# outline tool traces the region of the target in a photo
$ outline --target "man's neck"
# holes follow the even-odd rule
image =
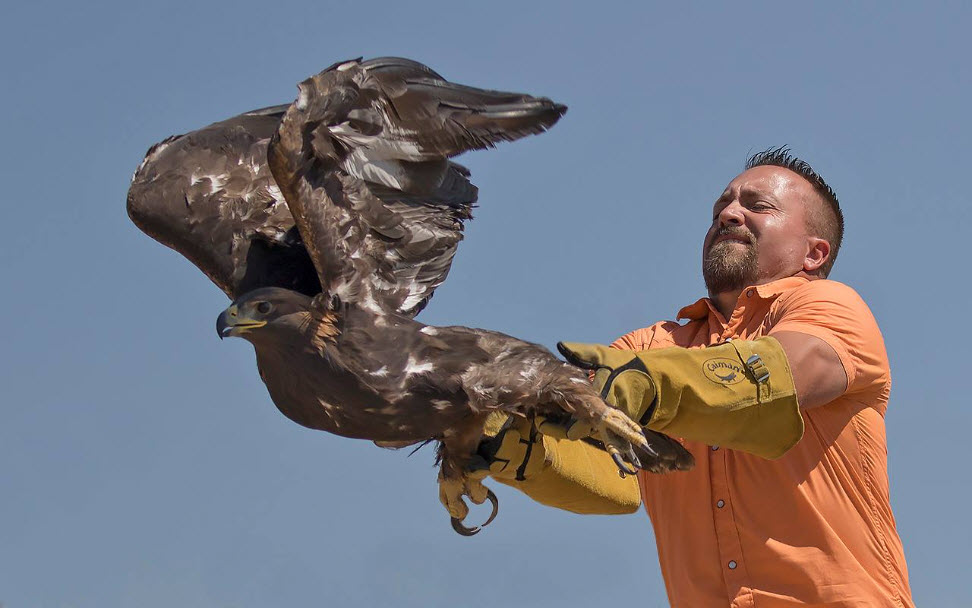
[[[729,319],[737,301],[742,289],[737,290],[721,292],[717,294],[710,294],[710,299],[715,307],[727,321]]]

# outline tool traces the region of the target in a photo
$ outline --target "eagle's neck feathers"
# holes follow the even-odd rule
[[[334,311],[322,311],[318,309],[312,309],[306,312],[299,313],[299,322],[298,327],[300,332],[309,338],[310,344],[323,356],[328,346],[334,344],[340,332],[337,325],[338,317]]]

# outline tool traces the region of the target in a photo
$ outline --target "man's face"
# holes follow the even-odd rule
[[[816,194],[811,184],[799,175],[787,169],[773,166],[760,166],[748,170],[733,179],[713,206],[713,219],[703,244],[703,275],[710,295],[765,283],[781,278],[795,275],[804,269],[804,263],[810,247],[806,218],[806,207],[816,203]]]

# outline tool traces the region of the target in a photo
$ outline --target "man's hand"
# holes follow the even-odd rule
[[[594,371],[592,386],[607,403],[623,411],[628,417],[647,427],[655,404],[656,394],[655,385],[644,362],[639,356],[640,352],[620,350],[595,344],[569,343],[560,342],[557,347],[569,362],[579,367]],[[576,428],[575,424],[571,430],[576,437],[587,429]]]
[[[468,468],[474,477],[478,474],[483,476],[490,475],[496,478],[520,481],[526,480],[542,470],[546,460],[546,452],[543,442],[543,437],[532,420],[499,412],[495,412],[489,416],[484,432],[484,437]]]
[[[540,416],[533,420],[498,412],[489,417],[480,447],[467,470],[467,476],[482,479],[488,475],[500,482],[514,487],[541,503],[577,513],[617,514],[635,512],[640,505],[641,498],[637,482],[632,478],[619,478],[615,464],[608,454],[584,441],[565,441],[570,425],[557,425]]]

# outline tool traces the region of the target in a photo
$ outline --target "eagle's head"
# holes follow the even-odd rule
[[[230,336],[242,337],[252,342],[268,330],[299,326],[311,309],[311,298],[301,293],[281,288],[268,287],[254,290],[239,297],[219,315],[216,325],[218,335],[221,339]]]
[[[290,346],[306,346],[322,354],[328,342],[333,342],[337,333],[337,314],[323,305],[325,301],[322,297],[313,299],[301,293],[277,287],[266,287],[251,291],[239,297],[219,315],[216,325],[217,332],[221,339],[230,336],[242,337],[255,345],[286,344]]]

